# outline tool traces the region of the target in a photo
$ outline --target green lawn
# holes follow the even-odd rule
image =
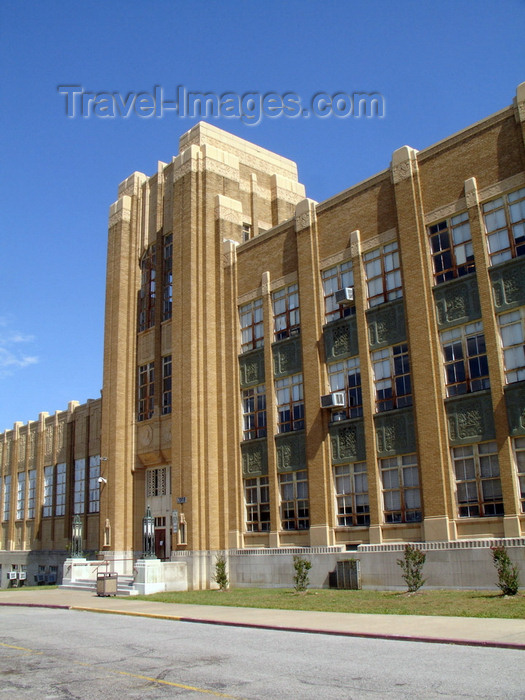
[[[204,605],[215,605],[338,612],[410,615],[430,615],[505,618],[525,619],[525,592],[512,597],[504,597],[497,591],[420,590],[417,594],[387,591],[361,591],[321,589],[317,590],[311,589],[301,595],[290,589],[269,589],[243,588],[224,591],[204,591],[159,593],[146,596],[138,596],[134,598],[167,603],[180,603]]]

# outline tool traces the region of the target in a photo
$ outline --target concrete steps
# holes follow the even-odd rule
[[[77,579],[77,580],[60,585],[59,588],[69,590],[76,590],[91,591],[96,594],[97,588],[97,581],[92,579]],[[117,583],[117,591],[116,595],[121,596],[129,596],[136,595],[139,593],[133,587],[134,580],[132,576],[123,576],[119,575]]]

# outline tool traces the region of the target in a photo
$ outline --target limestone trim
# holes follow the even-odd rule
[[[231,198],[224,195],[217,195],[215,199],[215,204],[214,213],[216,219],[223,220],[240,226],[246,220],[245,216],[243,220],[242,205],[240,201]]]
[[[124,195],[111,205],[109,209],[109,228],[121,222],[125,222],[129,223],[131,221],[132,207],[132,198],[128,195]]]
[[[388,230],[370,238],[363,240],[362,233],[360,237],[361,239],[360,245],[362,253],[372,250],[377,247],[384,245],[398,239],[398,235],[397,228],[393,228]]]
[[[283,277],[278,278],[271,281],[269,287],[269,291],[272,292],[283,287],[294,283],[298,281],[298,276],[297,272],[293,272]]]
[[[525,82],[524,82],[517,86],[515,102],[516,106],[516,117],[518,122],[525,123]]]
[[[353,256],[353,252],[351,246],[338,253],[330,256],[321,260],[320,261],[320,271],[322,271],[338,264],[344,262],[351,260]]]
[[[410,146],[405,145],[395,151],[392,156],[391,170],[393,183],[397,184],[409,178],[414,176],[418,169],[417,160],[418,151]]]
[[[148,177],[142,172],[136,171],[118,185],[118,196],[119,198],[125,195],[130,196],[139,195],[143,184],[147,181]]]

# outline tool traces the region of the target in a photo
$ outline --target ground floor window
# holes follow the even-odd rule
[[[281,525],[283,530],[301,530],[308,529],[309,525],[309,511],[308,490],[307,471],[302,471],[292,472],[279,475],[279,480],[281,503]]]
[[[525,514],[525,437],[521,437],[514,440],[514,446],[516,465],[519,483],[519,488],[521,504],[521,511]]]
[[[337,526],[368,526],[370,523],[368,489],[366,462],[358,462],[334,467],[334,481],[337,506]]]
[[[383,493],[384,515],[385,523],[407,523],[420,521],[422,517],[417,458],[415,454],[410,454],[380,460]]]
[[[246,512],[246,531],[251,532],[270,531],[269,483],[268,476],[258,477],[244,479]]]
[[[504,514],[504,510],[497,451],[497,445],[494,441],[453,448],[452,452],[456,481],[456,491],[459,517],[495,516]]]

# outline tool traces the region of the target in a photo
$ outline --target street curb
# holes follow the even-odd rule
[[[257,623],[226,621],[163,614],[93,608],[82,606],[70,606],[71,610],[109,614],[115,614],[183,622],[242,628],[282,631],[356,638],[377,639],[396,641],[417,642],[466,646],[520,650],[525,651],[525,644],[505,642],[457,639],[406,635],[328,630],[313,628],[301,628]]]

